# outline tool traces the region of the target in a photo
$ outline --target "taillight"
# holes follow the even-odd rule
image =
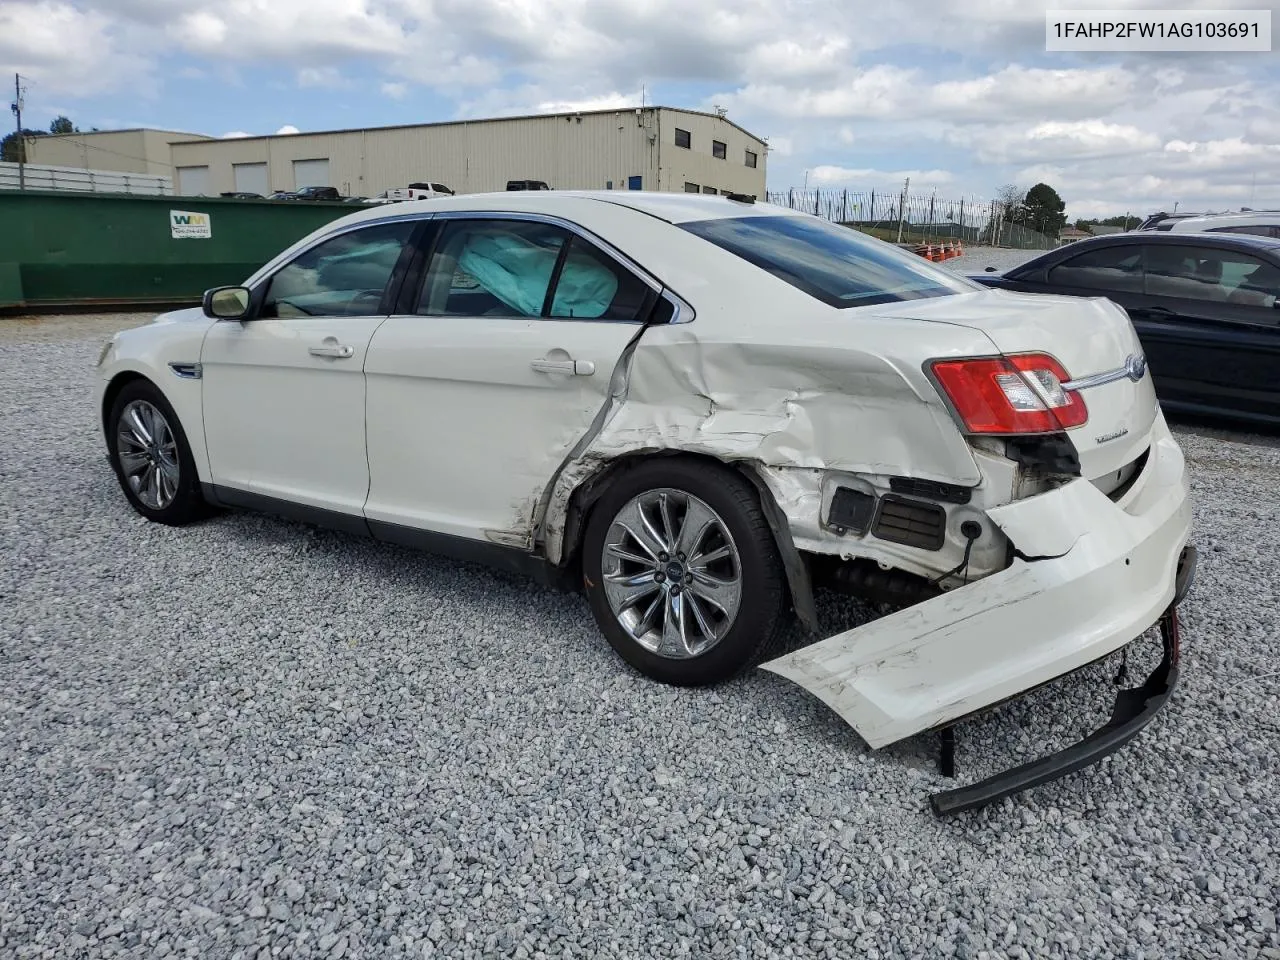
[[[1089,416],[1083,398],[1076,392],[1062,389],[1071,378],[1054,358],[1041,354],[1024,354],[1005,357],[934,361],[932,371],[969,432],[977,434],[1031,434],[1053,432],[1085,424]]]

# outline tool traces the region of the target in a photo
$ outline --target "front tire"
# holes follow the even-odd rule
[[[108,439],[110,460],[124,494],[134,510],[149,520],[168,525],[185,525],[204,518],[211,512],[201,493],[197,473],[186,436],[174,411],[159,389],[146,380],[136,380],[123,387],[113,403],[108,421]]]
[[[730,469],[691,460],[673,458],[648,461],[622,475],[596,503],[586,530],[583,557],[584,586],[596,620],[612,647],[633,667],[654,680],[680,686],[704,686],[724,681],[758,662],[768,652],[781,627],[786,598],[785,575],[772,534],[751,484]]]

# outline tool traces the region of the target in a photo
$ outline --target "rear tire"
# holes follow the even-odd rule
[[[108,442],[110,461],[125,496],[135,511],[151,521],[174,526],[185,525],[207,517],[212,511],[203,498],[195,465],[185,433],[173,409],[159,389],[147,380],[135,380],[123,387],[113,403],[108,420]]]
[[[703,686],[725,681],[760,661],[770,651],[782,625],[787,593],[785,575],[776,544],[753,487],[733,470],[693,460],[668,458],[648,461],[622,475],[595,504],[583,543],[583,583],[595,618],[612,647],[633,667],[654,680],[680,686]]]

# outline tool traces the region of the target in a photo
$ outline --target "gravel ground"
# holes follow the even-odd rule
[[[89,394],[100,334],[146,317],[8,323],[0,334],[0,505],[0,957],[666,957],[1280,957],[1280,730],[1278,521],[1280,452],[1275,438],[1181,431],[1194,476],[1202,575],[1185,609],[1184,683],[1174,703],[1127,749],[1082,774],[947,822],[929,814],[926,793],[949,785],[935,773],[933,738],[923,736],[874,754],[817,700],[761,671],[712,691],[669,690],[631,674],[598,636],[583,601],[492,572],[269,519],[230,514],[182,531],[145,523],[128,508],[101,456]],[[1114,661],[1050,686],[958,731],[961,775],[974,777],[1076,736],[1103,716]],[[858,622],[857,606],[823,598],[830,624]],[[1146,639],[1137,670],[1153,662],[1154,638]]]

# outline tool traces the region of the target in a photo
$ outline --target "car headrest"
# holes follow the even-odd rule
[[[1221,282],[1223,274],[1223,268],[1222,261],[1217,259],[1200,260],[1194,274],[1196,279],[1205,283],[1217,284]]]

